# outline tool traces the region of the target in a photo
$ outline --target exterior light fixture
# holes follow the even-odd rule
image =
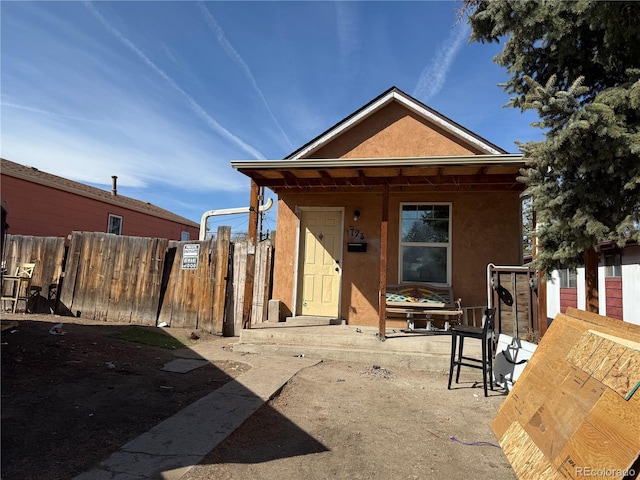
[[[359,210],[355,210],[354,213],[354,214],[353,218],[354,222],[358,220],[360,216],[360,214],[361,214]]]

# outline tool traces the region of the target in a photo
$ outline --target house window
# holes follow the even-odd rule
[[[560,284],[560,288],[577,288],[577,271],[572,269],[560,269],[559,272]]]
[[[604,259],[605,263],[605,277],[621,277],[621,256],[619,253],[613,254],[605,255]]]
[[[108,223],[108,227],[107,232],[112,234],[121,235],[122,233],[122,229],[123,217],[117,215],[109,214]]]
[[[449,284],[451,267],[450,262],[451,240],[450,204],[401,204],[401,218],[399,258],[400,262],[400,282],[425,282],[443,284]]]
[[[190,233],[187,231],[182,231],[181,234],[181,241],[189,241],[190,239]]]

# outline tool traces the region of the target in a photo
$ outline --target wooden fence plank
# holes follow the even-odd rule
[[[107,321],[110,297],[110,288],[104,288],[110,286],[113,275],[114,267],[114,247],[117,242],[116,235],[111,235],[107,234],[99,239],[100,243],[99,253],[99,257],[100,262],[98,266],[99,270],[94,274],[95,280],[99,283],[96,285],[95,308],[94,319],[102,322]]]
[[[270,285],[272,262],[273,247],[270,241],[266,240],[257,244],[256,253],[254,282],[252,311],[252,324],[259,324],[267,320],[268,298],[270,289]]]
[[[197,321],[197,329],[211,333],[220,333],[215,331],[215,319],[214,315],[215,305],[215,292],[216,278],[219,260],[217,256],[218,245],[219,241],[209,241],[206,245],[206,251],[204,257],[206,264],[202,270],[199,270],[199,275],[197,283],[197,295],[199,302]]]
[[[97,235],[91,232],[87,232],[84,237],[84,243],[81,258],[82,265],[80,281],[76,288],[76,295],[81,299],[77,309],[79,313],[76,315],[88,319],[92,319],[95,312],[95,289],[93,272],[96,272],[97,251],[99,244],[97,240]]]
[[[131,310],[131,322],[147,325],[156,325],[156,320],[164,258],[164,254],[168,242],[166,239],[148,238],[141,238],[137,240],[140,245],[140,253],[138,257],[138,263],[135,275],[136,277],[136,287]],[[158,257],[162,251],[162,258]]]
[[[128,267],[128,263],[129,259],[126,255],[118,254],[118,245],[115,241],[111,246],[112,251],[110,255],[113,257],[113,261],[111,271],[111,276],[109,284],[109,300],[107,308],[107,321],[117,323],[130,321],[130,315],[123,310],[117,306],[126,303],[127,295],[126,291],[128,286],[123,280],[126,276],[125,273]]]
[[[232,334],[238,336],[243,327],[243,315],[244,293],[246,274],[246,264],[248,243],[246,242],[238,242],[234,243],[233,258],[233,308],[227,313],[229,325],[233,325]]]
[[[191,298],[187,296],[187,287],[185,278],[185,272],[182,268],[183,248],[183,242],[177,242],[178,246],[174,263],[171,280],[174,285],[174,305],[172,311],[171,321],[170,325],[173,327],[181,327],[184,323],[184,319],[183,315],[190,309]]]
[[[213,293],[213,306],[212,325],[202,328],[212,333],[224,334],[224,323],[227,283],[228,281],[229,254],[231,227],[222,226],[218,228],[216,239],[215,250],[216,265],[215,266],[215,279]]]
[[[165,324],[171,327],[174,305],[178,305],[177,300],[175,276],[174,272],[179,266],[180,255],[178,255],[179,242],[173,241],[169,241],[165,257],[169,263],[165,263],[164,269],[166,277],[166,286],[163,286],[164,290],[164,295],[161,303],[159,307],[158,318],[158,324]]]
[[[125,302],[117,306],[120,307],[128,306],[128,308],[119,308],[118,315],[121,319],[126,319],[128,322],[137,323],[137,319],[135,303],[138,296],[140,287],[143,280],[140,276],[141,260],[144,250],[144,239],[137,237],[129,244],[127,250],[120,253],[127,256],[125,267],[121,281],[126,286],[125,295]]]
[[[169,240],[157,238],[155,243],[153,252],[152,265],[150,266],[151,276],[151,284],[153,288],[149,292],[147,296],[147,307],[145,310],[148,317],[148,323],[155,325],[157,324],[157,316],[159,309],[160,294],[162,287],[162,280],[164,269],[164,264]]]
[[[189,271],[182,269],[183,256],[184,250],[184,242],[177,242],[178,249],[177,250],[171,279],[174,284],[175,291],[174,296],[175,301],[170,324],[172,327],[181,328],[185,325],[185,317],[190,315],[193,309],[192,304],[193,300],[189,292]]]
[[[91,270],[94,268],[93,263],[94,235],[89,232],[84,232],[81,238],[80,249],[79,267],[75,285],[72,312],[78,317],[84,316],[88,317],[85,309],[90,309],[90,286]]]
[[[58,292],[59,298],[59,309],[67,312],[73,316],[73,304],[74,294],[79,268],[82,239],[80,232],[72,232],[69,249],[68,250],[62,285]]]

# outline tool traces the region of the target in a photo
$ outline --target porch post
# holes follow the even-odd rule
[[[379,338],[383,341],[386,337],[386,295],[387,273],[388,232],[389,191],[389,186],[385,184],[382,191],[382,211],[380,231],[380,261],[379,284]]]
[[[259,187],[252,179],[251,183],[250,200],[250,208],[248,226],[248,241],[246,267],[246,276],[244,288],[243,309],[243,328],[250,329],[251,325],[252,306],[255,270],[255,262],[256,242],[258,218],[259,200]]]

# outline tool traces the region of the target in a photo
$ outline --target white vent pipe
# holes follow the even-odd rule
[[[222,209],[216,210],[211,210],[206,212],[202,215],[200,225],[199,240],[205,240],[207,228],[207,221],[209,217],[215,216],[246,213],[250,213],[251,207],[239,207],[237,208]],[[273,206],[273,202],[272,198],[268,198],[266,204],[259,206],[259,212],[263,212],[269,210]]]

